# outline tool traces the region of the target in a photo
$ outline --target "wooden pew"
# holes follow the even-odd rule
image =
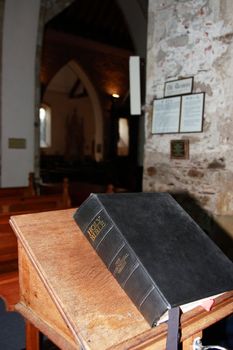
[[[17,242],[14,234],[9,223],[10,216],[30,213],[34,213],[44,211],[64,209],[70,208],[71,205],[70,200],[68,188],[68,181],[64,180],[63,192],[59,194],[55,195],[51,195],[33,196],[26,198],[20,198],[11,196],[3,201],[0,200],[0,273],[12,271],[17,269]]]
[[[71,202],[69,192],[69,186],[68,179],[64,179],[63,184],[62,190],[59,194],[43,195],[36,195],[25,197],[14,196],[4,197],[0,198],[0,213],[5,214],[10,214],[15,215],[15,212],[35,212],[52,210],[61,209],[66,209],[71,207]]]
[[[5,215],[0,215],[0,274],[4,273],[8,273],[8,272],[17,270],[17,241],[12,229],[10,225],[9,224],[10,214],[3,214]]]
[[[19,300],[19,288],[18,273],[17,271],[13,271],[8,273],[0,274],[0,296],[4,301],[6,306],[6,310],[9,311],[15,311],[15,308],[14,310],[15,305]]]
[[[18,187],[0,188],[0,199],[9,198],[9,197],[22,198],[33,196],[37,195],[36,194],[34,183],[34,173],[29,173],[28,180],[28,186]]]
[[[3,205],[0,204],[0,212],[3,213],[8,213],[13,214],[16,212],[33,212],[46,211],[60,209],[64,209],[70,207],[70,206],[66,204],[67,203],[63,201],[63,196],[52,195],[50,196],[40,196],[23,200],[15,200]]]
[[[35,196],[20,198],[13,196],[13,191],[9,194],[11,194],[7,199],[7,206],[6,203],[6,199],[3,201],[0,200],[0,208],[5,202],[4,213],[0,213],[0,296],[4,299],[7,309],[12,310],[14,305],[18,300],[18,258],[17,239],[9,223],[9,220],[12,215],[19,215],[23,214],[54,210],[65,209],[70,208],[71,205],[68,188],[68,182],[65,178],[63,185],[63,190],[60,194]]]
[[[102,185],[98,184],[83,182],[74,181],[70,181],[69,185],[71,197],[72,206],[74,207],[78,207],[90,194],[91,193],[104,193],[106,190],[106,185]]]
[[[19,292],[18,269],[18,257],[17,240],[14,233],[9,224],[10,214],[6,214],[4,215],[0,215],[0,297],[4,300],[6,307],[6,311],[14,311],[14,305],[18,302],[19,298]]]
[[[70,200],[63,200],[63,195],[59,196],[39,196],[32,199],[27,199],[23,201],[16,202],[12,202],[8,207],[8,212],[0,214],[0,274],[6,272],[12,271],[17,269],[17,241],[15,236],[9,224],[9,220],[12,215],[19,215],[23,214],[54,210],[65,209],[70,208]]]
[[[64,178],[62,182],[58,182],[52,183],[40,181],[37,185],[38,189],[38,194],[41,195],[45,195],[58,194],[63,192],[65,187],[70,188],[70,184],[71,185],[68,179],[69,178]]]

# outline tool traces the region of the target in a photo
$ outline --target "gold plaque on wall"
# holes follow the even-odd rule
[[[8,141],[8,148],[15,149],[25,149],[26,147],[26,139],[24,138],[9,138]]]
[[[171,140],[170,145],[170,158],[173,159],[188,159],[189,157],[189,140],[187,139],[183,140]]]

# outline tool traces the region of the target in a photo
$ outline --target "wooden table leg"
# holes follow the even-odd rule
[[[193,350],[193,343],[195,339],[199,337],[202,338],[202,333],[201,331],[197,333],[186,339],[182,342],[182,350]]]
[[[26,350],[40,350],[39,331],[33,324],[26,320]]]

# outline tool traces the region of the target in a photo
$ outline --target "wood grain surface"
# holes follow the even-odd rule
[[[107,269],[76,225],[73,219],[74,209],[23,215],[11,217],[11,223],[21,243],[54,303],[77,340],[87,349],[107,349],[117,344],[149,329],[149,326]]]
[[[77,226],[73,219],[74,209],[56,211],[16,216],[11,217],[11,224],[19,240],[19,266],[21,295],[18,310],[62,349],[115,350],[139,350],[143,349],[152,350],[164,350],[166,345],[167,327],[166,323],[151,329],[147,323],[108,270]],[[181,316],[181,332],[184,350],[189,349],[195,336],[200,336],[203,329],[232,313],[233,309],[233,292],[228,292],[216,299],[215,304],[210,313],[199,307]]]

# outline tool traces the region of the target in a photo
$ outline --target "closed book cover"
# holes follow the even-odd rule
[[[91,194],[75,212],[74,218],[79,227],[100,257],[150,325],[155,325],[168,309],[189,303],[233,289],[233,264],[185,211],[168,193],[143,193]]]

